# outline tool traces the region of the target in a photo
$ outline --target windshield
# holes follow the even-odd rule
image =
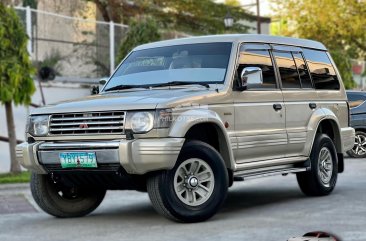
[[[206,84],[215,83],[223,83],[228,65],[232,43],[223,42],[219,43],[209,43],[191,44],[162,47],[140,50],[132,52],[120,66],[107,84],[104,90],[115,89],[115,87],[123,85],[128,86],[153,86],[172,82],[186,84],[183,82],[192,83],[202,83]]]

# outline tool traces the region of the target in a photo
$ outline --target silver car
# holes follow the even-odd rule
[[[77,217],[90,213],[101,203],[107,190],[132,190],[147,191],[153,205],[157,212],[173,220],[181,222],[200,222],[212,217],[224,203],[228,189],[236,181],[243,181],[249,178],[269,175],[295,173],[301,190],[308,196],[321,196],[330,194],[336,186],[337,176],[344,168],[343,153],[351,149],[354,143],[354,129],[349,126],[349,108],[341,78],[326,48],[321,43],[309,40],[258,35],[216,35],[163,41],[138,46],[125,58],[97,95],[55,104],[33,110],[29,118],[27,130],[27,141],[17,147],[17,157],[24,167],[32,171],[31,190],[36,203],[46,212],[57,217]]]

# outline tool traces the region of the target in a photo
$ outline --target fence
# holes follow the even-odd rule
[[[51,67],[56,70],[57,79],[68,79],[73,78],[80,79],[96,79],[101,77],[108,76],[112,73],[116,65],[116,56],[122,40],[128,29],[128,25],[119,24],[112,22],[106,22],[62,15],[29,8],[30,7],[14,7],[17,13],[21,19],[26,29],[27,34],[30,38],[27,46],[33,62],[39,67],[46,66]]]

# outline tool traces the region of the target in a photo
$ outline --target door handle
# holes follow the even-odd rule
[[[282,105],[280,104],[273,104],[273,109],[276,111],[278,111],[282,109]]]
[[[311,109],[313,109],[311,110],[316,109],[317,106],[316,103],[309,103],[310,110]]]

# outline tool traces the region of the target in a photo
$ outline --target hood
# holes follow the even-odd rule
[[[163,89],[159,89],[132,91],[124,91],[108,93],[104,93],[56,103],[39,108],[33,110],[31,114],[45,114],[58,113],[81,112],[106,111],[107,110],[123,110],[154,109],[158,106],[163,108],[165,104],[170,104],[181,101],[185,99],[204,95],[215,92],[214,90],[210,89],[211,90],[200,88],[165,88]]]

